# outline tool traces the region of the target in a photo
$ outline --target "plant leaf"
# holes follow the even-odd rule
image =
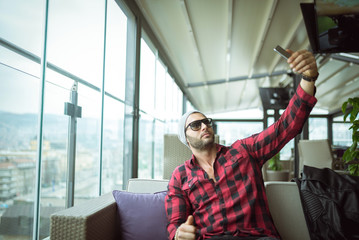
[[[353,159],[356,160],[357,160],[359,155],[359,151],[355,151],[353,154]]]
[[[357,97],[353,98],[352,106],[353,105],[355,107],[359,107],[359,98]]]
[[[347,163],[351,161],[350,154],[351,156],[350,148],[348,148],[344,153],[342,157],[345,163]]]
[[[346,111],[346,110],[348,102],[346,100],[342,105],[342,111],[345,115]],[[344,121],[345,121],[345,120],[344,119]]]
[[[349,104],[353,105],[354,99],[352,98],[348,98],[348,100]]]
[[[354,152],[357,147],[357,141],[354,140],[350,148],[350,151],[353,152]]]
[[[350,121],[353,123],[357,117],[359,111],[359,107],[358,106],[354,106],[352,111],[351,112],[350,117]]]
[[[353,159],[354,161],[357,155],[358,154],[354,151],[351,151],[350,157],[352,162]]]
[[[353,143],[354,141],[359,142],[359,132],[357,131],[356,130],[355,133],[353,133],[352,137]]]
[[[348,167],[348,169],[350,173],[350,175],[357,176],[359,176],[359,164],[350,164]]]

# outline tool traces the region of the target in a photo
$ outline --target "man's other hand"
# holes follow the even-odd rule
[[[195,240],[196,238],[196,232],[197,230],[195,226],[194,225],[194,219],[192,215],[189,215],[185,223],[181,224],[178,229],[178,234],[176,239],[174,240]]]

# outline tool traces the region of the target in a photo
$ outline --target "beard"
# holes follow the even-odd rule
[[[187,136],[188,141],[190,145],[191,146],[195,149],[199,150],[203,150],[211,147],[214,143],[214,135],[213,133],[210,137],[203,139],[198,139],[193,137]]]

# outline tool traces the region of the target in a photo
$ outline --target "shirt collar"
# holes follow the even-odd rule
[[[199,167],[199,163],[198,165],[197,161],[193,153],[191,157],[189,160],[189,165],[192,169],[193,168]],[[215,161],[217,161],[218,156],[224,146],[219,144],[215,143],[217,150],[217,155]]]

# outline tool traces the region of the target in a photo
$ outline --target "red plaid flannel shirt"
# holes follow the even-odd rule
[[[217,145],[217,155],[214,165],[214,174],[216,182],[208,178],[207,174],[197,163],[194,156],[175,169],[168,186],[168,193],[165,200],[166,211],[169,222],[167,228],[169,239],[173,239],[177,228],[186,221],[188,215],[193,215],[195,224],[198,231],[197,239],[205,239],[217,235],[226,234],[236,236],[265,236],[280,237],[273,223],[269,210],[261,170],[263,164],[282,149],[282,147],[298,134],[302,128],[316,102],[316,98],[309,95],[299,86],[296,92],[279,120],[262,132],[235,142],[229,147]]]

